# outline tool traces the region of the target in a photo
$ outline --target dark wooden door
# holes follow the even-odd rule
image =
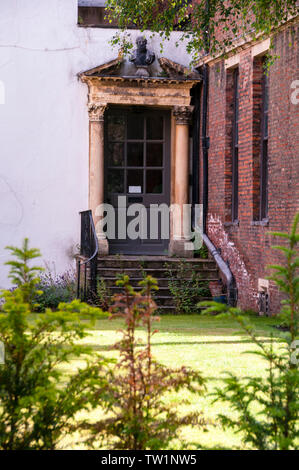
[[[110,253],[139,254],[167,254],[169,237],[165,238],[165,231],[161,235],[161,217],[159,216],[159,225],[158,230],[151,231],[150,205],[170,204],[170,117],[167,111],[141,109],[136,107],[128,109],[124,108],[110,108],[107,114],[105,133],[105,201],[115,207],[115,236],[109,238]],[[141,212],[146,221],[142,226],[137,225],[133,239],[128,236],[127,230],[135,226],[134,221],[139,214],[138,210],[134,215],[127,215],[124,220],[124,213],[128,210],[134,212],[137,203],[145,206],[146,212]],[[120,202],[123,208],[118,207]]]

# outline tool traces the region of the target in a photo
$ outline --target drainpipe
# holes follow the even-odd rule
[[[205,235],[207,226],[206,225],[208,210],[208,152],[210,144],[209,138],[207,134],[207,122],[208,104],[209,82],[209,72],[208,65],[204,63],[203,70],[203,92],[202,115],[202,152],[203,158],[202,162],[203,182],[203,191],[202,195],[203,211],[203,232]],[[204,33],[204,48],[206,53],[209,54],[210,47],[209,22],[203,27]],[[209,0],[205,0],[205,8],[206,18],[209,18],[210,2]]]
[[[224,261],[219,252],[205,233],[203,233],[203,241],[217,265],[222,275],[225,280],[227,291],[227,302],[229,306],[235,306],[237,302],[237,289],[234,277],[229,267],[228,263]]]
[[[208,66],[204,64],[203,79],[203,93],[202,116],[202,147],[203,163],[202,167],[203,175],[203,193],[202,197],[203,205],[203,241],[217,265],[225,281],[227,292],[227,301],[229,306],[235,306],[237,299],[237,290],[235,280],[228,263],[223,260],[218,249],[214,245],[209,238],[207,234],[208,197],[208,161],[210,141],[209,137],[207,135],[207,123],[208,101],[208,91],[209,83]],[[193,204],[199,204],[199,191],[193,200]]]
[[[206,224],[208,209],[208,162],[209,138],[207,135],[207,123],[208,101],[208,96],[209,78],[208,65],[205,63],[203,73],[203,93],[202,116],[202,153],[203,159],[202,163],[203,179],[203,192],[202,196],[203,208],[203,232],[206,233]]]
[[[200,160],[200,156],[199,152],[200,146],[200,132],[201,110],[201,84],[197,84],[192,90],[192,100],[191,104],[194,105],[193,120],[192,145],[192,202],[193,200],[192,209],[192,218],[191,220],[193,228],[195,225],[195,204],[199,203],[198,198],[200,188],[199,184],[200,172],[199,164]]]

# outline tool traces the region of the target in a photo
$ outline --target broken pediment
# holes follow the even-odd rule
[[[158,59],[161,68],[167,76],[168,78],[175,79],[182,79],[186,78],[193,79],[201,79],[201,75],[196,71],[192,70],[177,63],[167,58],[162,57]]]
[[[89,86],[89,105],[91,109],[112,104],[117,105],[160,106],[169,107],[190,105],[191,97],[190,90],[202,79],[200,74],[166,58],[160,58],[156,60],[155,54],[147,49],[145,38],[139,37],[137,41],[137,46],[129,60],[125,60],[122,54],[110,61],[79,74],[79,78]]]
[[[136,38],[136,46],[129,60],[125,60],[121,49],[117,58],[79,74],[79,77],[84,80],[88,77],[114,77],[132,80],[133,79],[169,80],[182,81],[188,80],[201,81],[201,75],[196,71],[190,69],[167,58],[162,57],[157,60],[155,53],[148,48],[146,36],[141,35]]]
[[[78,74],[80,78],[89,77],[109,78],[116,77],[126,79],[135,79],[158,80],[156,79],[165,80],[185,81],[186,80],[201,81],[201,76],[199,72],[190,69],[167,58],[161,57],[156,62],[157,67],[151,67],[149,76],[138,76],[135,65],[129,62],[124,60],[123,56],[119,55],[117,58],[103,64],[82,72]]]
[[[120,55],[119,57],[103,64],[95,67],[79,74],[79,76],[115,76],[119,75],[120,69],[123,62],[123,59]]]

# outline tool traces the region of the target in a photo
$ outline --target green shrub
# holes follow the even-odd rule
[[[210,297],[211,295],[208,282],[200,279],[198,274],[193,269],[190,273],[190,267],[186,261],[178,261],[177,268],[176,270],[171,269],[170,265],[166,263],[165,266],[168,271],[168,286],[174,301],[175,309],[176,314],[188,314],[198,313],[199,309],[197,303],[202,297]]]
[[[40,256],[39,250],[28,248],[28,241],[26,238],[22,248],[8,247],[15,259],[6,263],[11,266],[10,277],[17,287],[13,291],[3,290],[2,297],[4,301],[0,313],[0,338],[5,350],[5,363],[0,366],[0,450],[56,449],[63,438],[70,430],[76,430],[79,424],[74,418],[77,412],[89,408],[89,402],[94,393],[94,387],[105,380],[100,374],[103,361],[97,355],[97,364],[92,362],[91,349],[77,343],[87,335],[92,322],[104,315],[101,311],[76,300],[68,304],[60,303],[56,312],[46,309],[42,315],[32,313],[38,293],[37,288],[40,282],[37,274],[42,269],[29,266],[30,261]],[[75,357],[86,365],[69,375],[63,374],[61,367]],[[88,321],[82,322],[85,317]]]
[[[168,405],[165,401],[165,395],[170,392],[187,390],[193,392],[202,393],[204,389],[204,382],[200,374],[185,367],[174,370],[157,363],[152,356],[151,345],[152,338],[156,331],[153,327],[153,322],[159,319],[153,315],[157,307],[152,297],[152,291],[157,289],[157,282],[149,276],[139,283],[142,288],[141,292],[137,292],[129,285],[129,277],[125,275],[116,282],[118,286],[123,287],[124,293],[114,296],[114,303],[110,309],[113,314],[111,318],[120,317],[125,320],[125,327],[122,331],[122,338],[114,347],[118,350],[120,355],[116,365],[107,376],[108,382],[106,406],[104,418],[93,424],[85,423],[85,428],[92,432],[93,437],[88,441],[99,447],[99,440],[103,439],[110,449],[131,450],[166,449],[171,441],[179,437],[179,431],[182,426],[191,424],[205,426],[205,421],[199,413],[190,413],[182,417],[174,404]],[[146,330],[146,343],[143,348],[136,337],[136,327],[144,326]],[[99,390],[102,395],[104,390]]]
[[[96,305],[106,311],[110,308],[112,300],[112,295],[111,290],[108,286],[105,280],[105,279],[101,277],[97,279],[97,293],[95,301]]]
[[[277,265],[271,267],[276,272],[271,278],[285,295],[280,316],[283,323],[289,330],[282,334],[283,343],[279,345],[278,352],[275,348],[272,340],[269,348],[257,337],[249,320],[239,308],[229,308],[225,305],[213,303],[209,303],[206,313],[217,311],[231,315],[250,336],[258,348],[257,352],[265,361],[267,369],[267,377],[265,381],[258,377],[239,378],[233,374],[229,374],[224,381],[224,385],[216,390],[216,401],[228,402],[236,414],[235,418],[221,414],[219,418],[224,428],[230,428],[242,434],[245,443],[250,445],[259,450],[286,450],[299,448],[299,371],[298,367],[299,359],[296,349],[298,345],[299,284],[298,269],[299,265],[298,250],[299,235],[297,231],[299,219],[299,213],[295,218],[292,229],[290,234],[282,233],[271,234],[281,238],[286,242],[284,246],[272,247],[279,250],[285,255],[286,262],[283,266]],[[258,414],[253,410],[258,409]]]
[[[42,292],[36,299],[37,306],[37,310],[41,312],[45,311],[46,308],[57,309],[60,302],[64,302],[68,303],[76,298],[76,289],[75,276],[72,271],[68,271],[63,274],[59,275],[54,275],[50,270],[43,272],[40,276],[40,280],[37,287]]]
[[[194,250],[194,256],[195,258],[208,259],[209,255],[209,252],[206,246],[204,244],[200,249],[196,250]]]

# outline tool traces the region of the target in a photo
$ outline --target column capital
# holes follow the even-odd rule
[[[103,105],[92,103],[88,105],[89,121],[104,121],[104,113],[107,106],[108,105]]]
[[[174,106],[173,109],[173,114],[176,120],[176,124],[179,125],[188,125],[191,123],[193,110],[194,110],[194,106]]]

